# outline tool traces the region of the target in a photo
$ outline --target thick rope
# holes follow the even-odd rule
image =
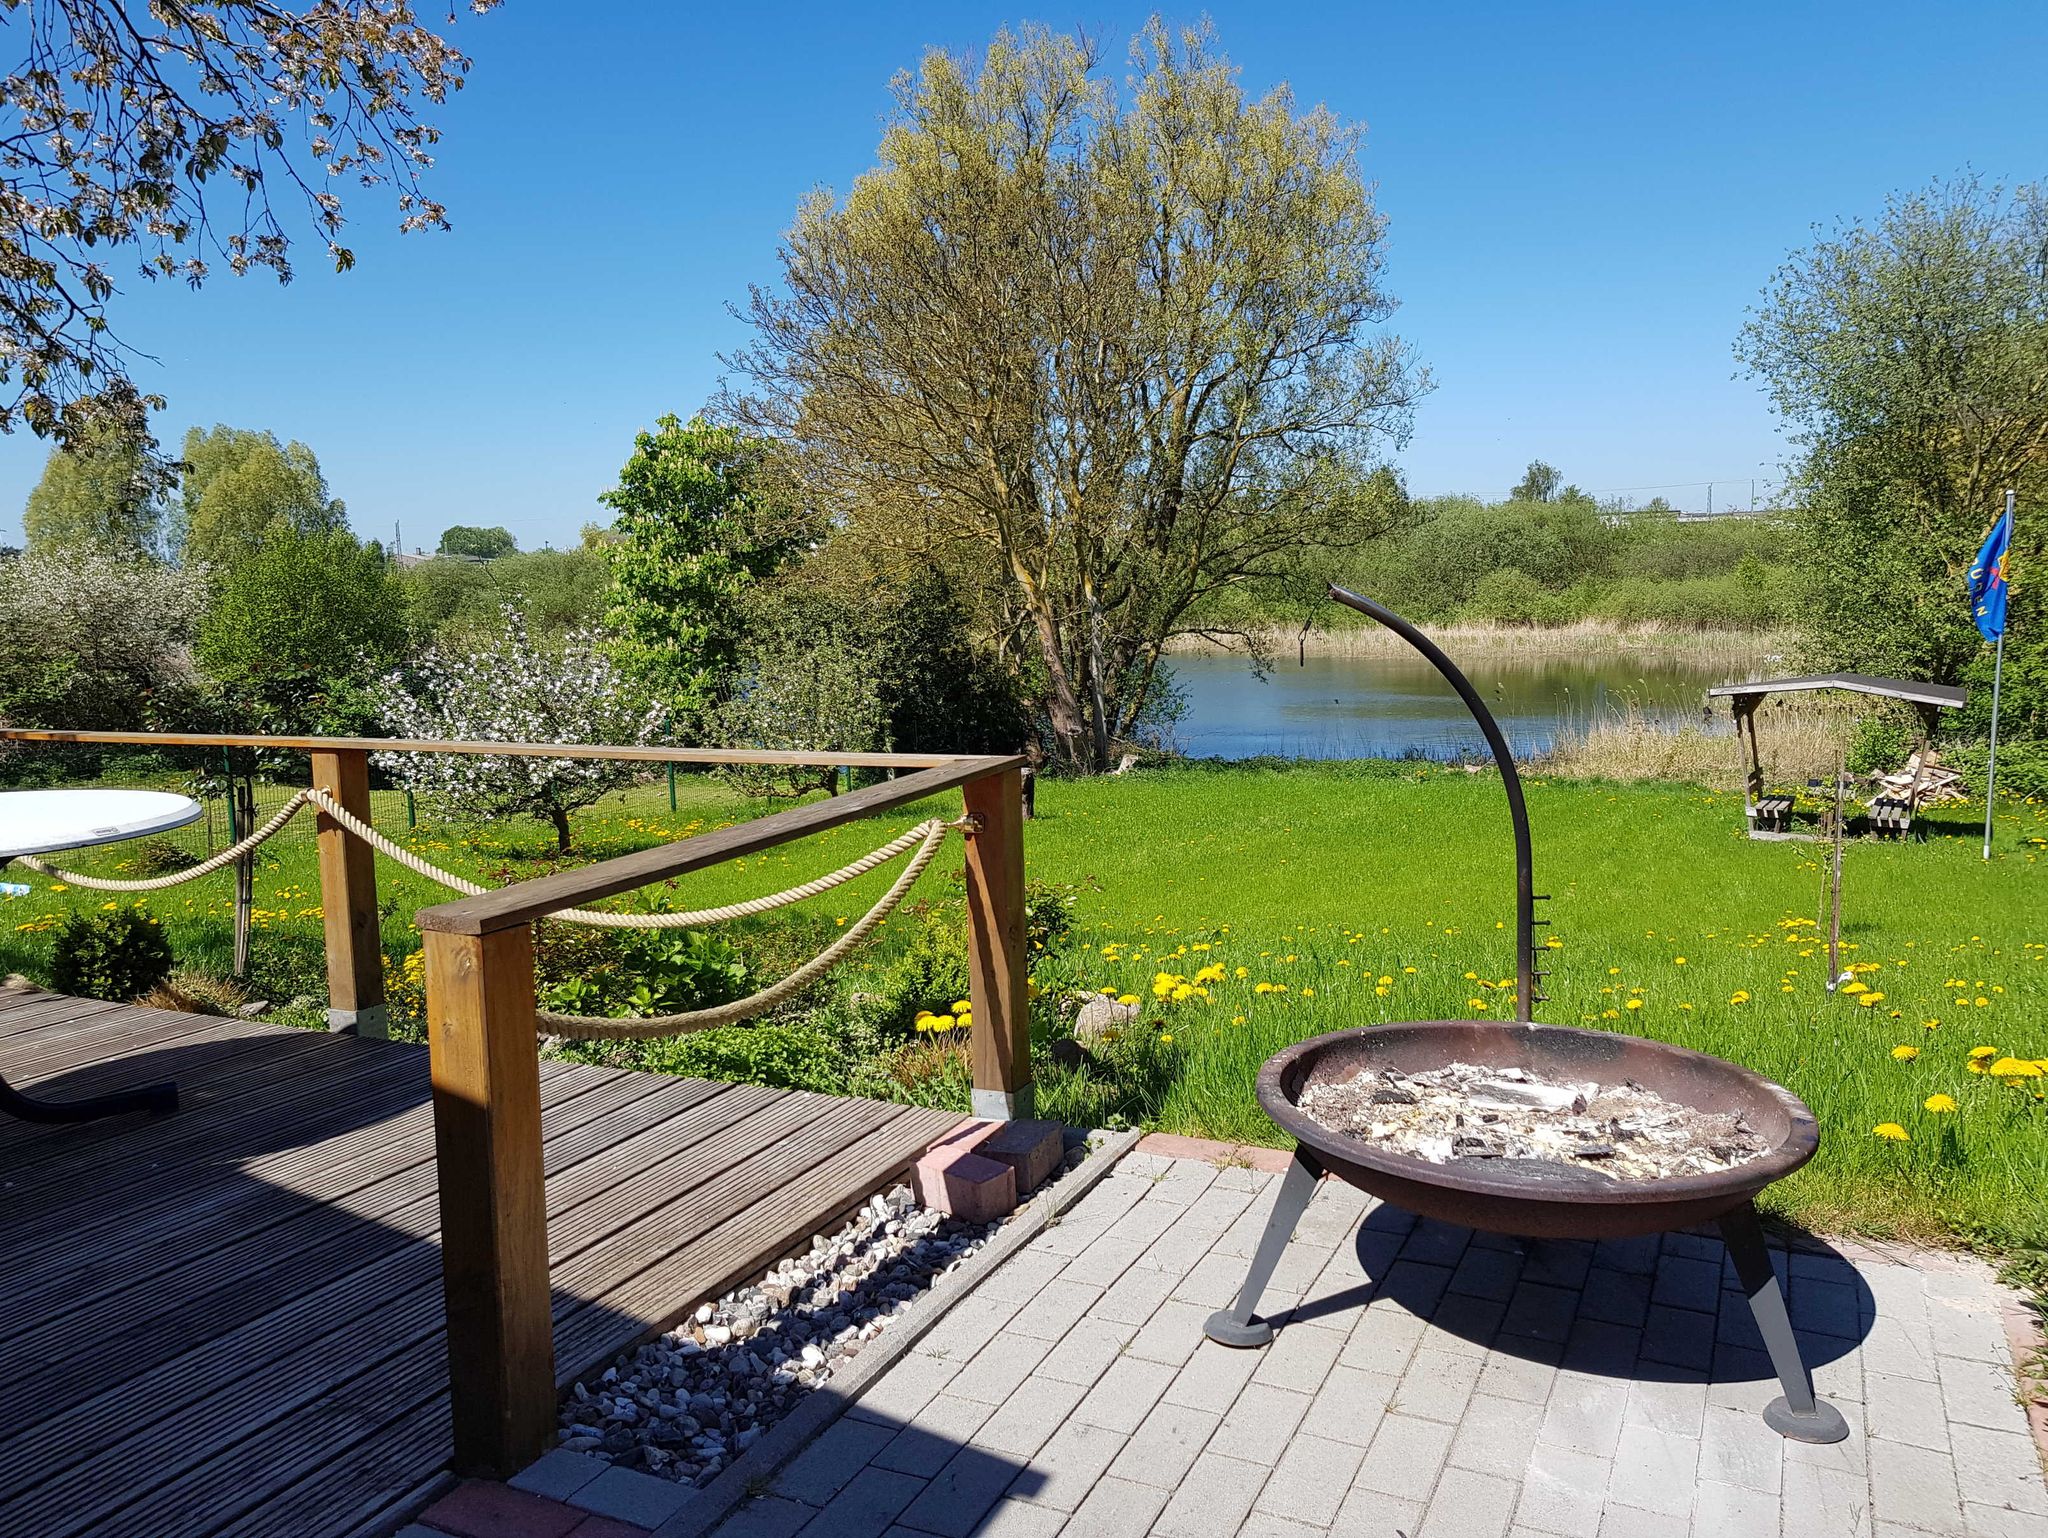
[[[550,1033],[580,1039],[641,1039],[682,1034],[738,1022],[761,1013],[795,995],[864,940],[896,908],[936,854],[950,827],[934,818],[912,831],[923,841],[897,880],[867,913],[824,950],[776,984],[740,1000],[680,1014],[628,1019],[574,1016],[536,1010],[536,1023]]]
[[[925,837],[929,824],[922,824],[843,867],[797,887],[718,908],[670,913],[636,913],[568,908],[551,913],[546,917],[590,926],[635,929],[662,929],[704,926],[765,913],[825,893],[895,859]],[[443,870],[389,838],[317,789],[303,793],[324,813],[388,857],[427,878],[471,897],[492,890]]]
[[[126,880],[89,876],[51,865],[33,856],[15,856],[14,863],[68,884],[91,890],[141,892],[165,889],[201,878],[227,866],[253,850],[279,831],[319,793],[299,790],[266,824],[235,844],[191,867],[161,877]]]

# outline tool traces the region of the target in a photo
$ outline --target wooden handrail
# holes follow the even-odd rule
[[[1020,772],[1026,762],[1019,756],[959,758],[918,773],[725,828],[420,910],[414,919],[420,931],[479,935],[530,923],[546,915],[751,854],[977,781]]]
[[[377,752],[434,753],[475,756],[587,758],[621,761],[812,767],[928,768],[976,761],[963,755],[727,749],[657,745],[627,746],[381,738],[55,730],[0,727],[0,741],[178,747],[243,747],[316,753]]]

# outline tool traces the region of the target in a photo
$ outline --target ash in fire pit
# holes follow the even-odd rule
[[[1518,1068],[1491,1068],[1456,1062],[1426,1072],[1406,1074],[1390,1069],[1364,1070],[1352,1079],[1308,1086],[1299,1097],[1299,1107],[1325,1127],[1389,1151],[1440,1164],[1463,1160],[1531,1161],[1568,1166],[1623,1182],[1723,1171],[1767,1153],[1769,1144],[1738,1114],[1706,1112],[1672,1101],[1630,1080],[1616,1086],[1541,1076]]]

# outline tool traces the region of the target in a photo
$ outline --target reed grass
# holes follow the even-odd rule
[[[1676,626],[1586,619],[1555,627],[1469,623],[1422,627],[1457,662],[1488,663],[1525,658],[1644,656],[1679,665],[1723,670],[1730,679],[1759,677],[1791,655],[1798,638],[1790,631],[1704,630]],[[1407,643],[1377,624],[1333,610],[1331,618],[1302,639],[1298,626],[1273,625],[1253,628],[1261,647],[1277,656],[1293,656],[1299,648],[1316,657],[1370,658],[1409,651]],[[1212,655],[1227,649],[1200,637],[1185,637],[1170,648],[1171,652]]]
[[[1716,727],[1671,723],[1651,716],[1632,703],[1585,722],[1572,722],[1541,761],[1540,771],[1556,778],[1678,782],[1737,793],[1743,788],[1748,765],[1746,746],[1730,728],[1725,702],[1718,704]],[[1767,785],[1798,784],[1834,775],[1853,735],[1858,714],[1849,702],[1811,694],[1767,697],[1757,712],[1757,747]]]

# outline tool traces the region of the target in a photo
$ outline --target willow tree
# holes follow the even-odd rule
[[[1194,628],[1205,598],[1286,574],[1304,544],[1354,542],[1379,527],[1361,472],[1381,438],[1402,436],[1420,379],[1399,341],[1376,330],[1394,306],[1381,287],[1385,225],[1358,173],[1359,132],[1320,108],[1301,112],[1285,87],[1251,100],[1205,28],[1172,33],[1156,22],[1135,42],[1129,83],[1106,81],[1089,42],[1036,29],[998,35],[978,61],[928,53],[917,76],[900,76],[878,163],[839,201],[822,191],[804,202],[781,251],[783,284],[751,295],[752,345],[725,361],[750,384],[720,403],[738,421],[782,440],[793,472],[853,540],[950,567],[964,554],[990,572],[999,625],[1021,644],[1063,764],[1097,771],[1138,719],[1167,643]]]

